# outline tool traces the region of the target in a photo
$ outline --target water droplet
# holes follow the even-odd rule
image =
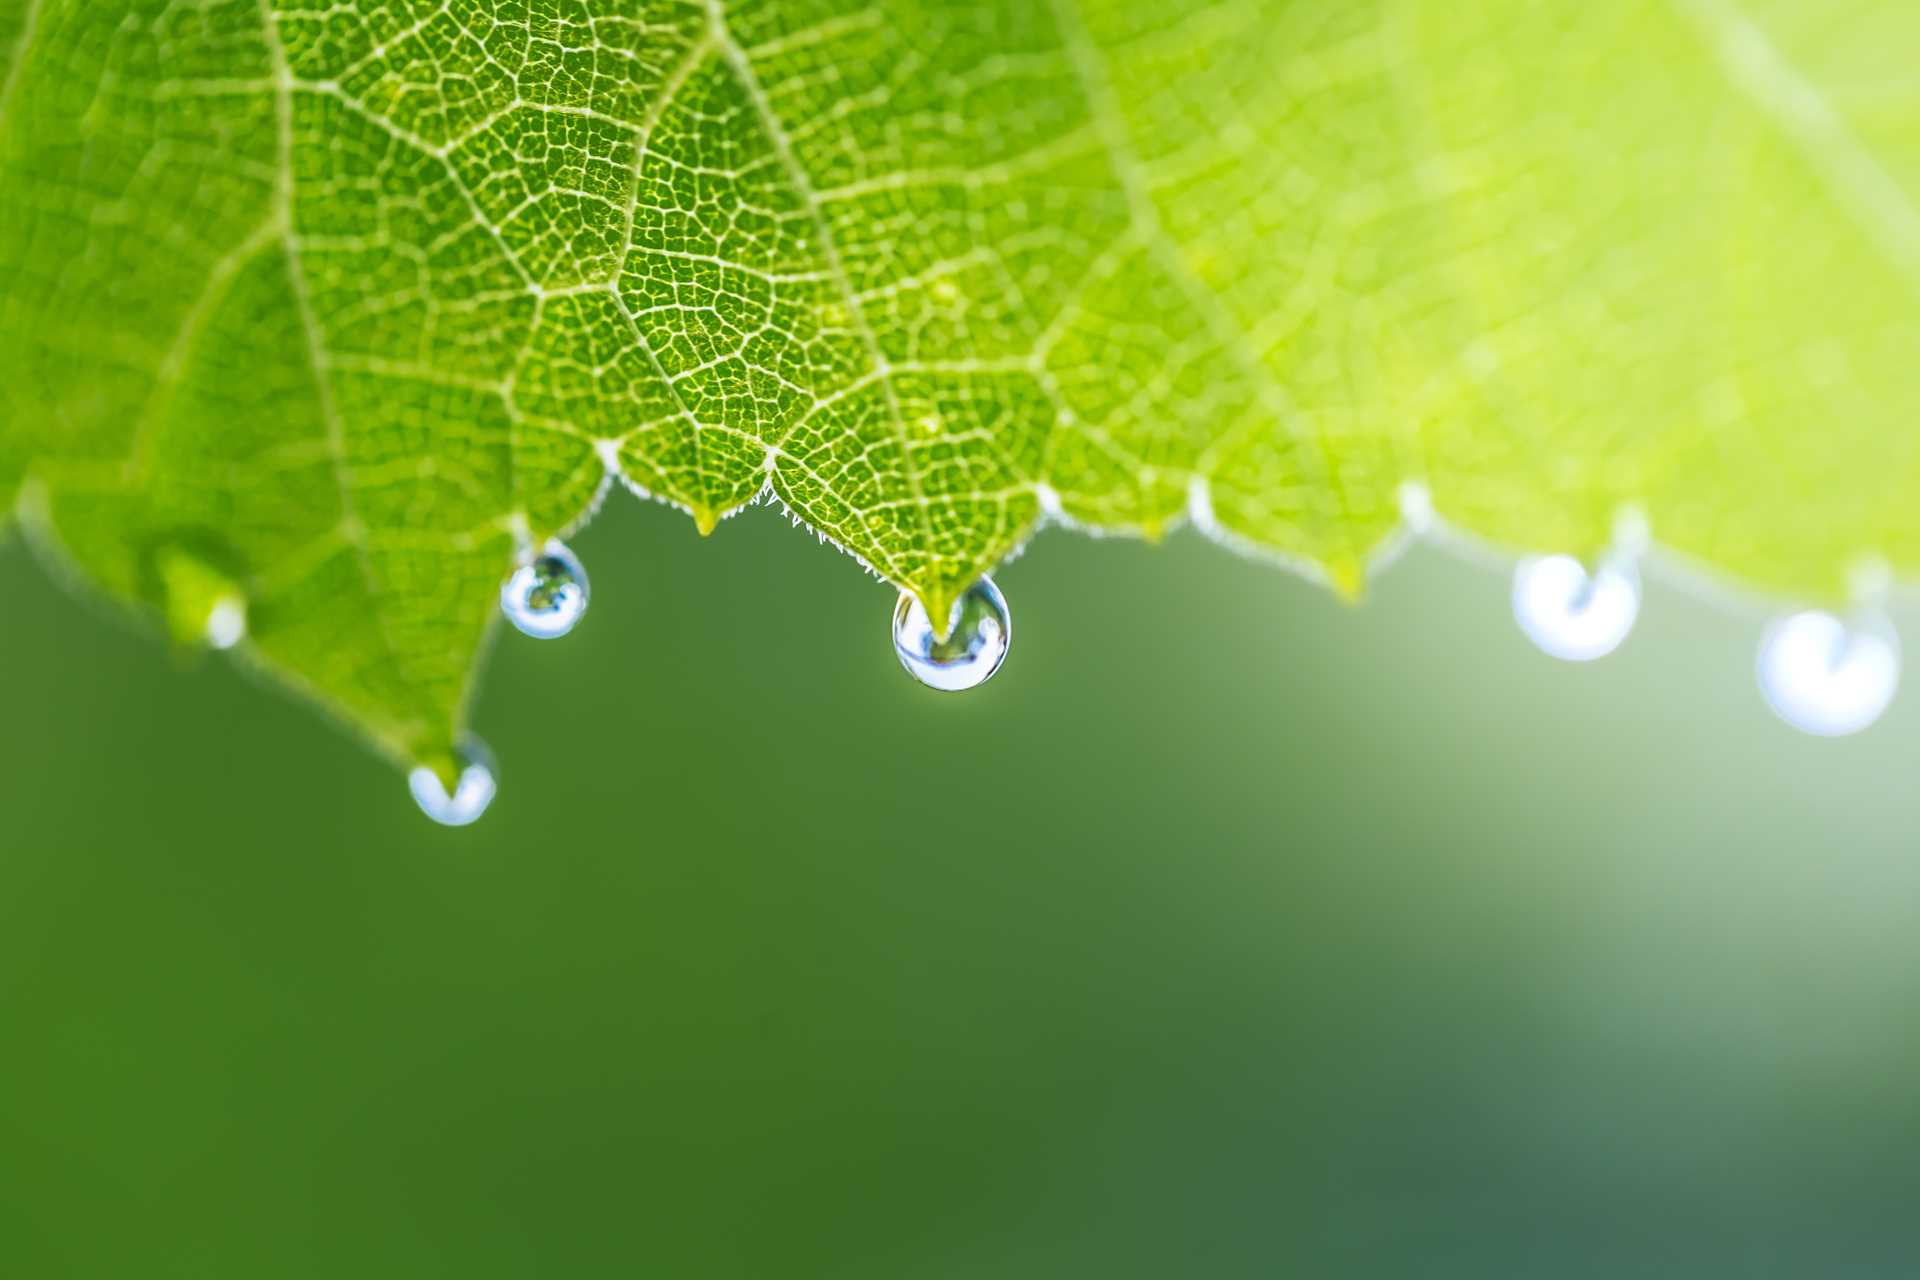
[[[519,631],[534,638],[549,639],[566,635],[577,625],[587,609],[589,598],[589,580],[578,558],[562,544],[552,540],[535,558],[518,568],[502,587],[501,604],[506,616]]]
[[[232,576],[214,567],[211,559],[202,556],[198,550],[172,545],[157,553],[155,567],[164,592],[164,615],[169,630],[176,642],[183,645],[203,644],[217,650],[230,650],[246,638],[248,626],[247,598]]]
[[[1569,661],[1591,661],[1611,653],[1626,639],[1636,620],[1642,592],[1638,575],[1630,560],[1614,555],[1592,570],[1570,555],[1529,558],[1517,567],[1513,589],[1513,609],[1519,626],[1537,646],[1549,655]]]
[[[930,618],[917,596],[903,591],[893,617],[893,643],[902,666],[919,682],[938,691],[959,691],[977,687],[992,677],[1002,665],[1010,646],[1011,622],[1006,600],[990,578],[982,578],[967,590],[953,606],[949,638],[938,640]]]
[[[1398,491],[1398,502],[1402,519],[1408,531],[1416,536],[1427,534],[1433,530],[1437,520],[1431,492],[1426,484],[1416,481],[1407,481],[1400,485]]]
[[[228,650],[240,643],[247,634],[247,613],[244,599],[236,596],[225,596],[216,600],[210,610],[205,624],[204,633],[208,645],[217,650]]]
[[[1856,733],[1872,725],[1888,707],[1898,687],[1900,662],[1898,639],[1890,624],[1877,616],[1849,624],[1829,613],[1809,610],[1773,623],[1762,640],[1757,671],[1762,691],[1772,710],[1788,723],[1810,734],[1833,737]]]
[[[434,822],[451,827],[462,827],[477,821],[486,811],[496,794],[497,786],[493,758],[487,747],[476,738],[466,738],[456,753],[456,762],[462,767],[454,790],[450,796],[438,773],[426,764],[415,767],[409,775],[409,784],[413,797],[424,814]]]

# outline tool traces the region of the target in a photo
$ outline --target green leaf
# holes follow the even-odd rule
[[[1222,539],[1309,566],[1350,591],[1396,528],[1402,483],[1424,483],[1442,516],[1503,545],[1597,553],[1622,509],[1638,508],[1664,547],[1767,590],[1830,599],[1862,562],[1920,564],[1915,295],[1920,286],[1920,8],[1893,0],[1611,0],[1603,4],[1385,0],[543,0],[0,0],[0,499],[105,590],[179,624],[242,592],[254,656],[407,759],[445,759],[515,550],[584,519],[609,473],[712,524],[765,493],[944,616],[942,603],[1017,547],[1044,517],[1153,536],[1186,517]]]

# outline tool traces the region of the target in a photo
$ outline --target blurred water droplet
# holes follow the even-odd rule
[[[215,601],[207,617],[204,633],[207,644],[217,650],[228,650],[240,643],[247,634],[247,613],[244,599],[236,596],[225,596]]]
[[[552,540],[534,559],[518,568],[502,586],[501,609],[516,628],[528,636],[543,639],[562,637],[575,627],[587,609],[590,594],[587,574],[577,557],[561,543]]]
[[[497,786],[493,757],[484,744],[469,736],[456,753],[461,770],[454,790],[450,796],[438,773],[427,765],[416,766],[409,775],[409,786],[415,801],[426,816],[435,822],[449,827],[462,827],[477,821],[485,812],[495,797]]]
[[[1399,486],[1398,497],[1401,517],[1408,531],[1415,535],[1422,535],[1432,531],[1437,521],[1432,495],[1427,485],[1417,481],[1406,481]]]
[[[1611,653],[1627,638],[1637,617],[1641,595],[1639,576],[1629,559],[1611,557],[1592,570],[1570,555],[1528,558],[1516,568],[1512,600],[1516,621],[1532,641],[1548,655],[1570,661],[1591,661]]]
[[[156,552],[155,569],[164,593],[163,615],[172,638],[182,646],[203,645],[219,650],[231,649],[247,637],[248,621],[247,597],[233,575],[214,566],[228,558],[200,548],[170,545]]]
[[[1786,722],[1808,733],[1823,736],[1842,736],[1862,731],[1877,721],[1891,702],[1899,684],[1900,660],[1898,637],[1885,619],[1871,618],[1850,625],[1829,613],[1809,610],[1773,623],[1762,640],[1757,669],[1761,689],[1770,707]]]
[[[1011,637],[1010,615],[1005,599],[990,578],[982,578],[967,590],[953,606],[949,636],[940,641],[923,605],[913,593],[902,592],[893,617],[893,643],[902,666],[919,682],[938,691],[960,691],[980,686],[996,673],[1007,655]]]

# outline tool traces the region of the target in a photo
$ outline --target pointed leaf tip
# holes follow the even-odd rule
[[[1349,604],[1358,604],[1364,600],[1367,592],[1367,578],[1364,566],[1357,561],[1343,560],[1330,563],[1326,567],[1328,582],[1331,588],[1342,601]]]
[[[921,602],[934,629],[935,640],[943,642],[951,637],[956,620],[955,607],[959,598],[958,593],[943,585],[927,591],[915,591]]]

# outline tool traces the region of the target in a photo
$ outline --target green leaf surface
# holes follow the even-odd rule
[[[95,582],[190,637],[214,607],[243,599],[251,654],[405,759],[441,760],[459,732],[473,670],[516,553],[583,520],[610,479],[686,508],[702,526],[768,495],[934,611],[1049,519],[1154,536],[1182,519],[1357,589],[1414,480],[1450,522],[1500,544],[1596,554],[1624,508],[1638,509],[1662,546],[1766,590],[1833,599],[1862,563],[1920,564],[1915,296],[1920,284],[1920,8],[1893,0],[1481,0],[389,0],[0,0],[0,501]]]

